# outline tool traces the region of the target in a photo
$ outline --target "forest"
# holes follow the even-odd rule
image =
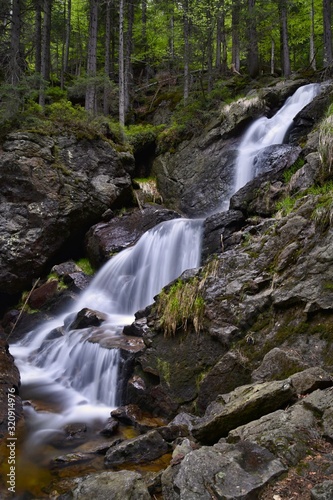
[[[234,76],[252,81],[265,75],[288,77],[294,72],[329,71],[332,63],[331,0],[203,0],[0,0],[0,125],[4,133],[33,115],[37,117],[63,115],[87,117],[104,115],[121,127],[135,123],[149,122],[149,113],[157,103],[163,89],[164,93],[177,89],[173,96],[174,106],[184,107],[200,102],[197,106],[203,108],[213,99],[225,100],[229,97],[225,83]]]

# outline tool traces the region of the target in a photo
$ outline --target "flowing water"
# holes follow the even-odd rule
[[[197,267],[200,263],[202,220],[177,219],[162,223],[143,235],[136,245],[114,256],[97,274],[87,289],[79,298],[74,307],[29,333],[22,342],[9,347],[21,372],[23,398],[37,402],[25,408],[29,435],[26,445],[33,448],[59,434],[63,435],[62,427],[71,422],[92,422],[98,419],[106,420],[112,408],[117,405],[117,385],[119,361],[118,349],[107,349],[89,341],[91,330],[73,330],[70,326],[72,320],[79,311],[86,307],[102,312],[108,317],[102,326],[103,333],[112,336],[120,336],[123,326],[132,322],[136,311],[152,303],[155,295],[168,283],[179,276],[184,270]],[[319,85],[309,85],[299,89],[275,116],[270,119],[264,117],[256,120],[246,133],[240,147],[237,163],[234,193],[253,177],[253,159],[259,150],[269,145],[281,143],[294,117],[319,91]]]
[[[253,165],[254,159],[260,150],[268,146],[278,144],[282,144],[285,136],[292,123],[295,116],[320,93],[320,84],[309,84],[298,89],[292,96],[288,98],[283,107],[271,118],[263,117],[256,120],[248,129],[240,143],[235,172],[235,183],[233,193],[237,191],[253,178]]]

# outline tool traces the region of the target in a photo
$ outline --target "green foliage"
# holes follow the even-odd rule
[[[45,114],[53,121],[64,124],[83,123],[81,122],[87,121],[87,115],[85,111],[82,107],[77,105],[73,106],[71,102],[62,98],[61,100],[49,105],[45,107]]]
[[[132,147],[136,150],[148,144],[156,142],[158,136],[161,131],[165,129],[164,125],[155,126],[148,124],[140,124],[136,125],[132,125],[125,128],[125,137]]]
[[[284,173],[283,175],[285,184],[286,183],[288,183],[293,175],[294,175],[294,173],[304,166],[305,162],[305,161],[303,158],[299,157]]]
[[[200,280],[197,278],[185,282],[178,280],[168,289],[161,292],[158,297],[157,306],[157,311],[161,318],[161,326],[164,331],[165,336],[175,335],[178,328],[181,328],[186,331],[191,323],[197,333],[201,330],[205,307],[204,300],[200,293]]]
[[[294,197],[288,196],[280,200],[276,205],[276,210],[280,212],[282,216],[285,216],[292,212],[294,208],[296,202],[296,198]]]

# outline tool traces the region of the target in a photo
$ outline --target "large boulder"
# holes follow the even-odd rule
[[[113,218],[107,222],[102,222],[95,225],[90,228],[86,236],[86,248],[89,259],[97,268],[114,254],[136,243],[139,238],[147,231],[162,222],[181,217],[177,212],[163,208],[157,205],[147,205],[141,210],[128,211],[121,215]]]
[[[13,294],[31,286],[31,280],[39,275],[45,270],[46,266],[66,245],[71,246],[71,251],[78,248],[80,238],[91,225],[99,219],[104,211],[131,199],[131,181],[129,173],[133,167],[133,159],[128,155],[117,153],[109,143],[101,139],[92,140],[78,139],[73,135],[67,135],[50,137],[30,132],[17,132],[9,135],[3,145],[0,155],[0,181],[2,187],[0,197],[0,219],[1,223],[0,236],[1,249],[0,272],[0,293]]]

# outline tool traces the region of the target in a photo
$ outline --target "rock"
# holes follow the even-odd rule
[[[66,467],[75,465],[92,460],[92,456],[90,454],[78,453],[71,453],[69,454],[57,457],[51,460],[50,465],[52,469]]]
[[[316,390],[307,396],[303,400],[303,404],[312,411],[323,415],[325,411],[332,407],[333,407],[333,387],[323,390]]]
[[[31,293],[29,297],[28,302],[29,306],[33,309],[39,309],[43,307],[48,301],[56,295],[58,288],[58,281],[53,279],[49,281],[34,289]]]
[[[313,488],[312,488],[310,493],[311,497],[311,500],[331,500],[333,497],[333,481],[331,480],[327,480],[317,485]]]
[[[9,134],[4,144],[0,157],[0,182],[3,187],[0,198],[0,217],[1,223],[0,238],[2,253],[0,268],[0,292],[7,296],[29,288],[33,279],[38,277],[44,272],[46,267],[63,250],[70,247],[72,252],[81,245],[81,238],[89,226],[97,221],[105,210],[131,198],[131,181],[128,173],[129,165],[124,165],[123,160],[107,141],[100,139],[92,140],[78,139],[73,135],[44,136],[37,133],[21,131]]]
[[[139,473],[131,471],[110,472],[95,473],[76,480],[76,486],[71,490],[73,500],[101,500],[109,499],[116,500],[150,500],[151,497],[143,480]]]
[[[119,427],[119,421],[114,418],[110,417],[112,418],[109,418],[105,426],[104,427],[99,433],[105,436],[111,436],[114,434],[115,434]]]
[[[93,310],[88,308],[85,308],[78,312],[74,320],[70,323],[69,328],[73,330],[76,329],[82,329],[87,328],[93,326],[99,326],[107,319],[106,315],[98,311]]]
[[[18,426],[20,421],[23,421],[23,408],[21,398],[19,397],[20,377],[19,371],[14,363],[14,358],[10,353],[8,344],[2,332],[0,332],[0,400],[2,403],[0,406],[0,438],[4,438],[8,432],[9,417],[12,424],[14,416],[16,429]]]
[[[274,455],[264,448],[253,443],[242,441],[234,445],[221,442],[211,447],[205,447],[188,453],[174,471],[170,466],[162,475],[162,486],[163,498],[170,500],[210,500],[214,498],[249,500],[257,498],[260,491],[267,483],[282,474],[286,469]],[[169,477],[171,472],[173,476]]]
[[[295,353],[286,351],[279,348],[275,348],[265,355],[261,364],[252,374],[252,380],[256,382],[261,382],[273,380],[282,380],[296,372],[302,371],[306,366],[304,362]],[[294,382],[293,385],[295,387]]]
[[[289,467],[297,464],[308,452],[309,441],[320,437],[316,425],[316,419],[313,413],[300,404],[297,404],[286,410],[279,410],[266,415],[245,425],[233,429],[229,434],[227,440],[231,443],[243,440],[256,443],[270,450],[275,456],[279,457],[284,464]]]
[[[317,151],[308,154],[305,159],[306,163],[299,169],[293,174],[289,182],[288,187],[289,192],[294,193],[303,191],[311,187],[315,182],[318,175],[320,171],[320,157]]]
[[[51,273],[52,273],[56,274],[59,278],[63,278],[68,275],[78,272],[82,271],[75,263],[74,261],[70,260],[71,261],[67,261],[60,264],[54,265],[51,269]]]
[[[165,425],[165,421],[159,418],[154,417],[148,413],[144,412],[136,405],[132,404],[117,408],[111,412],[111,416],[115,419],[122,423],[126,425],[135,426],[142,434],[150,429]]]
[[[298,373],[291,375],[290,379],[298,394],[302,395],[310,393],[318,389],[324,389],[333,386],[333,377],[320,367],[317,367],[312,367]]]
[[[230,392],[240,385],[244,385],[250,382],[251,374],[250,369],[244,364],[244,360],[240,358],[239,353],[230,351],[221,358],[202,380],[199,386],[197,405],[198,410],[201,414],[205,410],[209,403],[213,400],[220,394],[224,394]]]
[[[99,223],[91,227],[86,235],[86,250],[90,261],[95,267],[99,267],[113,255],[130,246],[134,245],[141,236],[147,231],[162,222],[181,217],[180,214],[174,211],[163,208],[157,205],[146,205],[143,210],[131,210],[117,217],[114,217],[108,222]]]
[[[249,182],[230,198],[230,209],[240,211],[247,217],[255,214],[260,216],[269,217],[274,213],[277,200],[279,199],[286,188],[283,184],[283,172],[295,162],[299,156],[301,151],[299,147],[284,144],[270,146],[259,152],[257,156],[257,170],[263,169],[265,171]]]
[[[148,318],[144,317],[134,321],[131,325],[126,325],[123,330],[123,334],[125,335],[142,337],[143,335],[149,331],[149,327],[147,325],[147,319]]]
[[[134,463],[134,464],[145,463],[155,460],[165,454],[169,451],[169,446],[157,430],[151,430],[145,434],[129,440],[127,440],[109,449],[106,454],[105,459],[105,467],[115,467],[119,465]]]
[[[283,381],[269,382],[238,387],[233,392],[221,397],[210,407],[208,407],[204,417],[198,419],[192,429],[192,433],[195,438],[202,443],[209,444],[216,442],[222,437],[226,436],[232,429],[256,419],[263,415],[268,414],[286,405],[294,400],[296,393],[289,380]]]
[[[233,245],[240,242],[240,237],[236,238],[235,233],[241,229],[245,224],[245,220],[242,212],[234,210],[230,210],[222,213],[217,213],[205,219],[203,232],[202,255],[203,260],[212,255],[212,254],[221,253],[228,249]]]

